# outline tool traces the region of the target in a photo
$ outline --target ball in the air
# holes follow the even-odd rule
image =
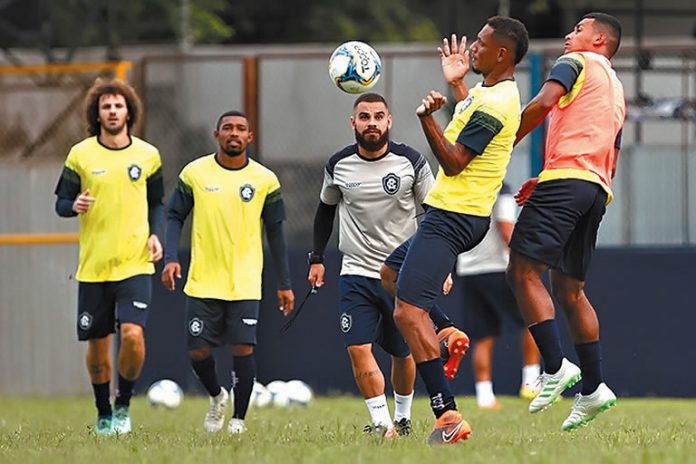
[[[381,59],[375,50],[369,45],[363,42],[355,41],[351,41],[342,44],[336,48],[329,59],[329,75],[338,88],[348,93],[355,94],[364,92],[370,89],[376,84],[380,77],[382,70]]]

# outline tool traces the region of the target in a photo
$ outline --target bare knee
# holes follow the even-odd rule
[[[247,344],[236,344],[231,346],[232,355],[238,357],[248,356],[254,353],[254,346]]]
[[[382,286],[393,298],[396,294],[396,282],[398,278],[398,273],[394,270],[385,264],[382,264],[380,271],[380,275]]]
[[[564,309],[571,309],[577,307],[585,299],[584,288],[584,282],[565,276],[559,276],[554,272],[551,277],[551,284],[553,296]]]
[[[189,351],[189,356],[192,361],[201,361],[211,356],[212,354],[212,348],[202,348],[194,349]]]
[[[368,357],[373,357],[371,344],[364,344],[362,345],[352,345],[347,347],[348,354],[353,362],[358,362]]]
[[[143,327],[135,324],[123,324],[120,329],[121,335],[120,333],[121,343],[122,347],[129,349],[138,346],[142,344],[144,340],[143,337]]]

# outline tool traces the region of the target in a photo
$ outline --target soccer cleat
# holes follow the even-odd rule
[[[228,434],[244,434],[247,430],[245,423],[243,419],[236,418],[232,418],[229,422],[227,430]]]
[[[527,384],[524,384],[520,386],[519,395],[520,398],[530,401],[534,399],[537,395],[539,391],[532,388],[533,387]]]
[[[535,388],[539,390],[538,395],[529,403],[529,413],[535,413],[547,408],[556,402],[559,398],[563,391],[575,385],[581,378],[581,372],[578,366],[563,358],[560,369],[554,374],[543,373],[538,377]]]
[[[459,365],[463,357],[469,349],[470,340],[467,334],[453,326],[442,329],[437,335],[440,346],[441,359],[443,360],[443,367],[445,375],[448,380],[452,380],[456,377]]]
[[[400,421],[396,421],[394,425],[396,430],[400,436],[406,436],[411,434],[412,428],[412,424],[410,419],[404,417]]]
[[[112,420],[113,433],[121,435],[131,433],[131,420],[129,414],[129,410],[128,406],[123,406],[117,405],[115,406]]]
[[[377,425],[371,424],[367,424],[363,429],[363,433],[370,435],[378,436],[387,439],[393,438],[399,435],[397,428],[393,425],[388,426],[383,424]]]
[[[495,399],[492,403],[488,404],[480,405],[478,406],[480,410],[498,410],[502,408],[502,404],[496,400]]]
[[[609,388],[605,383],[601,383],[595,391],[588,395],[577,394],[569,416],[562,424],[562,431],[572,431],[578,428],[586,425],[596,417],[600,413],[615,406],[617,401],[615,394]]]
[[[209,404],[209,408],[204,420],[204,429],[208,432],[215,433],[220,431],[224,424],[227,402],[228,404],[229,395],[225,389],[221,387],[221,392],[215,397],[210,397]]]
[[[94,429],[94,433],[101,436],[109,436],[114,434],[114,430],[112,426],[112,416],[99,416]]]
[[[471,427],[458,411],[454,410],[448,410],[441,417],[436,420],[433,430],[428,439],[428,444],[432,445],[447,444],[452,444],[461,440],[465,440],[469,438],[472,430]]]

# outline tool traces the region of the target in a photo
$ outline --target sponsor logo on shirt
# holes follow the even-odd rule
[[[106,173],[108,171],[105,169],[94,169],[96,170],[92,170],[91,174],[95,176],[101,175]]]
[[[461,104],[458,110],[458,114],[460,114],[464,112],[473,102],[474,97],[470,94]]]
[[[345,186],[347,189],[351,189],[359,187],[359,186],[363,183],[359,181],[356,181],[352,182],[347,182],[346,181]]]
[[[218,186],[205,186],[204,188],[206,192],[214,193],[219,191],[222,189]]]

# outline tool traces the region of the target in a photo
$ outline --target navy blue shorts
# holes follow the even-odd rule
[[[442,292],[442,286],[448,274],[452,271],[458,255],[473,248],[484,238],[489,226],[490,218],[450,212],[429,207],[421,223],[408,248],[397,282],[397,295],[400,300],[428,311],[435,305],[435,301]]]
[[[464,301],[463,309],[464,315],[464,326],[472,340],[478,340],[489,337],[499,337],[502,332],[503,322],[507,320],[516,328],[522,329],[526,326],[518,308],[514,295],[506,281],[505,272],[493,272],[491,273],[469,275],[456,277],[455,284],[459,285]]]
[[[78,291],[78,303],[77,334],[80,341],[103,338],[115,332],[117,324],[132,323],[145,327],[148,317],[151,298],[151,275],[137,275],[120,281],[110,282],[79,282]]]
[[[340,312],[339,325],[344,337],[345,346],[361,345],[376,343],[388,353],[397,357],[405,357],[409,355],[410,351],[393,318],[394,305],[392,299],[384,289],[379,279],[353,275],[342,275],[339,280],[340,298]]]
[[[392,251],[392,253],[385,259],[384,264],[399,274],[409,248],[414,237],[412,236]]]
[[[214,299],[187,297],[187,331],[188,335],[187,342],[189,350],[204,348],[212,348],[224,345],[244,344],[255,345],[260,303],[260,300],[249,300],[229,301]]]
[[[514,251],[550,266],[571,277],[584,281],[586,276],[595,247],[598,229],[606,208],[607,194],[599,184],[582,180],[564,179],[539,183],[523,207],[513,232],[510,247]]]

